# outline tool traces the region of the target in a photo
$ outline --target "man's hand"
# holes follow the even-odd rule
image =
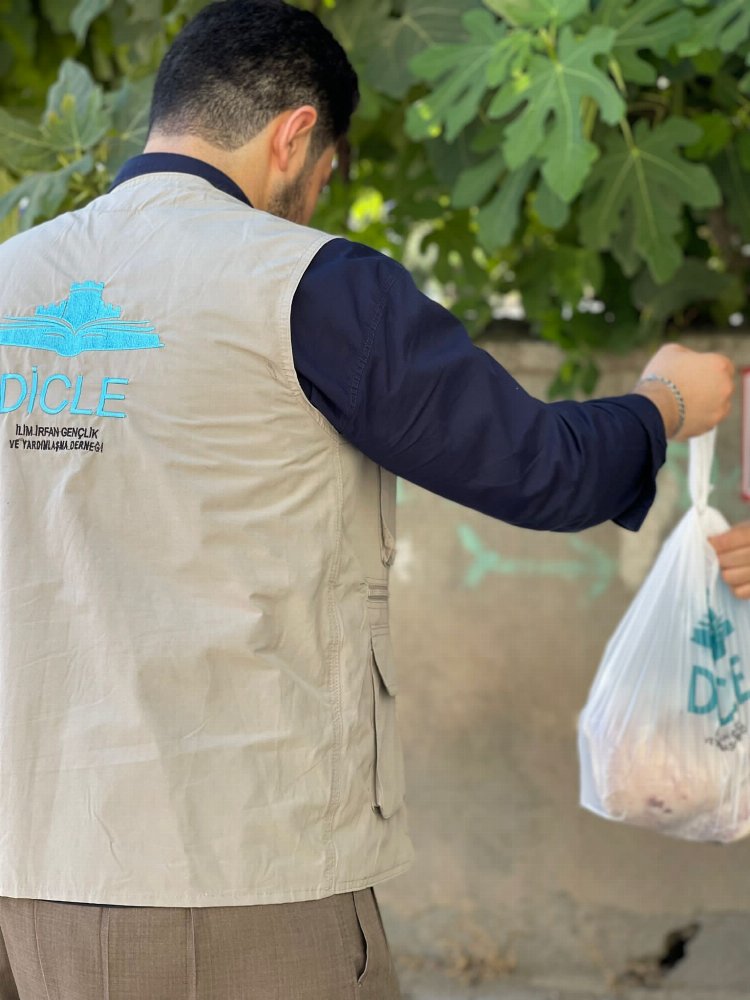
[[[750,521],[737,524],[728,531],[722,534],[714,536],[708,540],[717,553],[723,579],[732,590],[736,597],[743,599],[750,599]]]
[[[676,344],[670,344],[661,348],[648,363],[641,376],[658,375],[674,383],[682,396],[685,406],[685,420],[679,434],[675,434],[679,421],[679,406],[675,395],[667,385],[654,381],[639,384],[634,391],[651,399],[659,409],[664,420],[667,437],[682,441],[707,432],[726,418],[730,411],[734,384],[735,367],[729,358],[716,353],[699,353]]]

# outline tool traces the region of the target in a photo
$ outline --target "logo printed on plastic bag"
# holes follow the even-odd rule
[[[721,730],[734,721],[735,725],[729,731],[707,739],[706,742],[724,750],[733,750],[748,728],[735,718],[740,706],[750,699],[750,690],[746,690],[747,682],[741,669],[741,658],[727,649],[727,639],[735,633],[735,627],[729,618],[724,618],[709,606],[707,614],[701,619],[693,631],[691,642],[711,652],[712,667],[693,664],[688,701],[688,712],[698,715],[705,715],[716,712]]]

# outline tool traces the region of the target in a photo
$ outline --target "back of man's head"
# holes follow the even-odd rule
[[[193,135],[227,152],[245,145],[283,111],[305,105],[313,105],[319,114],[310,149],[314,157],[345,135],[359,99],[357,76],[340,44],[313,14],[295,8],[280,0],[221,0],[204,8],[179,34],[159,67],[152,100],[149,129],[165,135]]]

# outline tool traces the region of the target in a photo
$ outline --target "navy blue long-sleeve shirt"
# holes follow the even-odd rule
[[[633,531],[640,527],[655,497],[655,478],[666,457],[664,422],[655,404],[638,394],[582,402],[545,403],[529,395],[496,360],[472,342],[463,325],[448,311],[420,292],[403,266],[376,251],[346,239],[334,239],[318,252],[299,284],[292,304],[291,329],[293,355],[300,385],[311,402],[344,438],[367,456],[403,478],[468,507],[521,527],[556,531],[577,531],[608,520]],[[112,185],[149,172],[181,172],[197,175],[252,207],[241,189],[221,171],[198,159],[175,154],[151,153],[134,157],[125,164]]]

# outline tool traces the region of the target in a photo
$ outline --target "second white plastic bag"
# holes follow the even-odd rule
[[[729,843],[750,834],[750,602],[737,599],[720,576],[717,556],[707,539],[728,529],[726,518],[708,504],[716,430],[690,442],[690,489],[692,504],[663,546],[654,565],[607,646],[578,724],[582,806],[601,816],[690,840]]]

